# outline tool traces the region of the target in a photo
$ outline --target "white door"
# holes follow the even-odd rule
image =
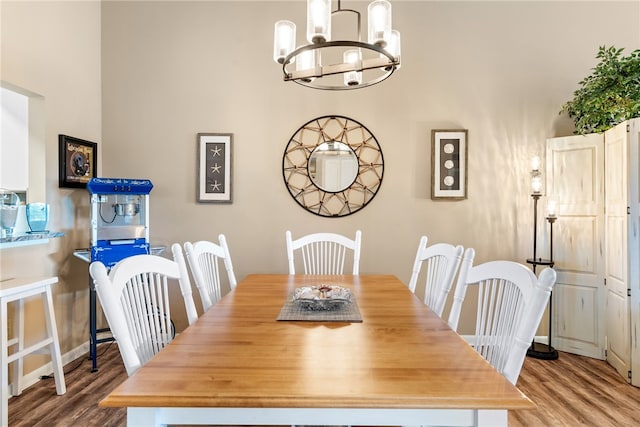
[[[639,172],[640,162],[640,119],[628,120],[628,138],[630,159],[629,168],[629,230],[628,234],[629,274],[630,302],[631,332],[631,384],[640,387],[640,347],[638,334],[640,334],[640,241],[639,233],[640,221],[640,176]]]
[[[552,346],[558,350],[600,359],[605,359],[605,294],[604,279],[605,265],[603,249],[604,243],[604,145],[602,134],[592,134],[548,139],[546,152],[547,200],[554,199],[557,203],[557,219],[553,225],[553,249],[557,281],[553,291],[552,334]]]
[[[628,284],[628,244],[627,240],[628,220],[628,157],[627,123],[623,123],[605,132],[605,186],[606,190],[605,203],[605,249],[607,329],[606,333],[607,341],[607,361],[626,379],[630,379],[630,327]]]

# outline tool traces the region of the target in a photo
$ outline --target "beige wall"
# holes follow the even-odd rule
[[[448,242],[475,247],[478,262],[496,259],[524,260],[531,256],[532,202],[529,193],[529,160],[534,154],[543,155],[545,138],[572,133],[572,123],[557,113],[595,62],[598,45],[614,45],[631,49],[640,47],[638,2],[393,2],[394,26],[402,32],[403,67],[390,80],[368,89],[345,92],[317,91],[282,81],[281,68],[271,61],[273,24],[277,19],[293,19],[304,32],[305,2],[111,2],[103,5],[103,172],[107,175],[151,178],[155,186],[151,196],[151,234],[156,244],[215,238],[219,232],[227,235],[238,279],[252,272],[286,272],[284,232],[289,228],[296,235],[318,230],[330,230],[352,235],[357,228],[363,229],[362,273],[392,273],[407,283],[419,237],[425,233],[432,242]],[[345,218],[320,218],[301,209],[286,191],[281,172],[283,151],[295,130],[314,117],[339,113],[364,123],[378,139],[385,158],[385,174],[379,194],[365,209]],[[435,202],[430,199],[430,130],[466,128],[469,132],[469,199],[455,202]],[[195,200],[196,133],[200,132],[232,132],[234,136],[234,200],[232,205],[198,204]],[[614,26],[607,25],[602,17],[612,12],[622,20]],[[544,251],[546,242],[541,237],[539,247]],[[463,318],[463,332],[471,323]]]
[[[85,247],[89,244],[88,223],[88,193],[84,190],[58,189],[58,134],[66,134],[93,141],[101,141],[101,72],[100,55],[101,27],[99,2],[56,2],[2,1],[0,5],[1,31],[1,59],[0,78],[4,81],[38,94],[44,98],[46,189],[46,200],[51,206],[49,227],[54,230],[67,232],[65,237],[51,240],[47,245],[0,249],[1,278],[36,275],[58,275],[61,282],[54,287],[55,309],[62,350],[64,354],[88,341],[88,265],[72,257],[73,248]],[[30,301],[27,313],[27,336],[41,334],[44,326],[40,301]],[[27,358],[26,372],[50,360],[42,355]]]
[[[362,273],[392,273],[407,283],[419,237],[426,233],[431,243],[446,241],[476,248],[477,262],[499,259],[523,260],[531,256],[532,210],[528,174],[530,156],[543,155],[545,138],[572,133],[572,122],[557,113],[596,62],[597,46],[614,45],[630,51],[640,47],[640,7],[638,2],[563,2],[393,1],[394,27],[402,32],[402,68],[388,81],[368,89],[344,92],[316,91],[282,81],[281,70],[271,59],[273,24],[277,19],[292,19],[304,30],[305,2],[105,2],[100,6],[87,2],[2,3],[2,78],[46,96],[47,102],[47,200],[54,206],[53,224],[69,234],[46,249],[2,250],[2,268],[21,273],[35,258],[44,260],[47,272],[57,273],[62,279],[57,305],[66,351],[86,340],[86,266],[71,256],[73,249],[88,243],[88,199],[85,191],[57,189],[57,133],[66,133],[101,143],[100,176],[151,178],[151,234],[154,245],[214,238],[220,233],[227,235],[238,280],[253,272],[286,272],[284,231],[291,228],[294,236],[313,231],[334,231],[351,235],[359,228],[363,231]],[[379,194],[365,209],[348,217],[327,219],[305,212],[290,196],[282,179],[282,155],[289,139],[298,127],[314,117],[331,114],[345,115],[361,122],[377,137],[384,153],[385,173]],[[435,202],[430,199],[430,131],[444,128],[469,130],[469,198],[463,202]],[[195,200],[196,134],[200,132],[229,132],[234,134],[233,204],[198,204]],[[470,332],[471,319],[462,316],[462,332]],[[352,7],[365,8],[365,2],[348,2]],[[616,16],[616,25],[610,25],[609,14]]]

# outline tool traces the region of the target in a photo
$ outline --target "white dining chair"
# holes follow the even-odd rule
[[[355,275],[359,274],[359,267],[361,244],[361,231],[357,229],[354,240],[340,234],[323,232],[308,234],[293,241],[291,232],[287,229],[286,234],[286,241],[289,270],[289,274],[296,274],[294,253],[299,252],[301,256],[301,260],[305,274],[332,275],[336,275],[343,274],[345,261],[349,253],[353,260],[352,274]]]
[[[473,264],[475,256],[475,250],[472,248],[467,248],[464,252],[461,262],[456,283],[456,288],[454,292],[452,305],[447,322],[450,327],[454,330],[457,331],[458,324],[464,299],[466,295],[466,285],[462,285],[462,281],[466,279],[467,275]]]
[[[191,286],[185,265],[156,255],[143,254],[124,258],[108,271],[102,262],[96,261],[91,263],[89,269],[101,305],[113,336],[117,342],[128,376],[132,374],[175,338],[175,327],[171,317],[170,302],[170,288],[177,282],[183,297],[189,325],[193,324],[198,318],[192,295]]]
[[[475,333],[472,346],[479,353],[513,384],[517,382],[528,349],[533,339],[540,322],[556,280],[556,272],[550,268],[545,268],[538,277],[527,267],[516,262],[503,260],[487,262],[476,266],[465,265],[465,261],[473,260],[473,249],[468,249],[465,254],[456,287],[449,323],[454,330],[457,328],[461,308],[468,286],[476,286],[478,290]]]
[[[230,254],[225,236],[221,233],[218,237],[219,244],[204,240],[193,243],[189,242],[184,242],[184,249],[191,272],[202,302],[203,310],[207,311],[210,307],[218,302],[222,296],[223,288],[223,281],[221,275],[221,262],[226,270],[227,283],[229,290],[235,289],[237,283]],[[180,245],[176,243],[172,247],[175,260],[177,253],[181,252]]]
[[[464,248],[460,245],[455,246],[447,243],[438,243],[427,247],[428,236],[422,236],[418,246],[409,285],[411,292],[423,295],[423,302],[433,310],[438,316],[442,315],[448,295],[451,289],[460,265]],[[420,279],[420,286],[417,285]]]

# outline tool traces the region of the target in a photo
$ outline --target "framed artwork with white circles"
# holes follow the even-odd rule
[[[468,130],[432,130],[432,187],[431,198],[435,200],[448,199],[448,200],[467,199],[467,152]]]

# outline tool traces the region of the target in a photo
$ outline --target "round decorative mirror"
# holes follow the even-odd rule
[[[283,176],[289,192],[299,205],[316,215],[330,217],[346,216],[363,208],[374,198],[381,185],[384,166],[382,152],[377,140],[367,128],[355,120],[342,116],[324,116],[309,121],[297,130],[290,139],[285,151],[283,161]]]
[[[347,145],[338,141],[329,141],[321,144],[316,147],[310,155],[308,168],[311,181],[320,189],[327,192],[337,192],[342,191],[351,186],[358,174],[358,159],[354,151]]]

